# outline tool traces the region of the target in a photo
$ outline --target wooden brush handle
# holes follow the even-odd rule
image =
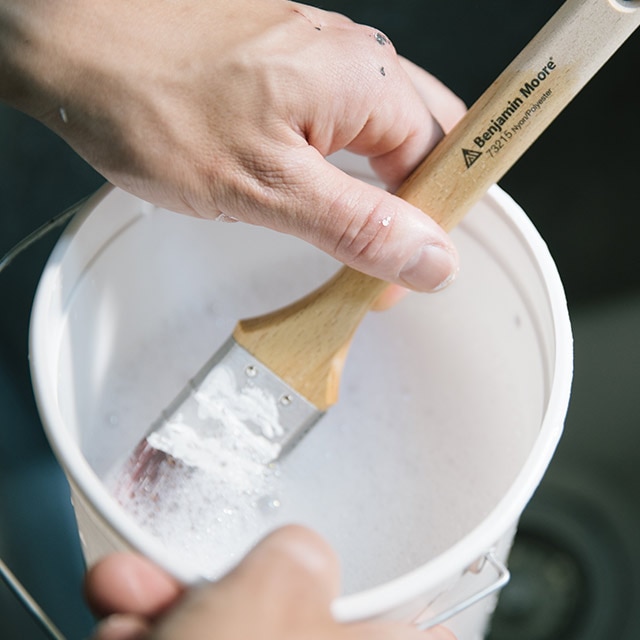
[[[397,195],[421,209],[448,230],[452,229],[493,183],[497,182],[597,71],[640,24],[640,0],[568,0],[478,100],[459,123],[439,144],[398,190]],[[343,364],[352,336],[366,313],[388,283],[344,267],[328,282],[304,298],[287,307],[261,317],[241,321],[233,333],[239,343],[320,409],[324,410],[336,401]]]

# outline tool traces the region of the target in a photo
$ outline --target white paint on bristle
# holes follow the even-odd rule
[[[284,430],[280,422],[278,402],[268,391],[251,383],[239,384],[231,368],[218,364],[209,373],[198,388],[194,390],[180,411],[166,420],[162,426],[147,437],[149,444],[154,448],[164,452],[190,467],[196,467],[204,471],[216,470],[227,465],[250,465],[244,470],[249,476],[249,467],[262,466],[277,458],[282,447],[273,440],[283,434]]]
[[[200,407],[199,414],[200,418],[209,418],[223,421],[227,429],[231,428],[246,429],[246,423],[256,424],[264,438],[272,439],[283,434],[284,430],[280,423],[278,404],[275,398],[260,386],[246,385],[239,385],[230,369],[222,365],[218,365],[210,373],[199,388],[195,395]],[[278,453],[279,447],[274,453]]]

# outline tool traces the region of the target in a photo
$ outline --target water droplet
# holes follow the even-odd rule
[[[247,377],[252,378],[256,377],[256,376],[258,372],[256,367],[252,365],[248,365],[245,370],[245,375],[246,373]]]
[[[271,496],[263,496],[258,502],[258,508],[264,513],[272,512],[277,511],[281,507],[281,503],[278,497]]]
[[[280,403],[284,406],[289,406],[293,402],[293,398],[291,395],[288,394],[284,395],[280,398]]]
[[[390,225],[391,221],[391,216],[384,217],[381,221],[382,226],[387,227]]]

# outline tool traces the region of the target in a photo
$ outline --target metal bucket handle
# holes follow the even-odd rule
[[[496,574],[491,581],[478,589],[461,601],[450,604],[452,588],[441,594],[434,600],[413,624],[421,631],[427,630],[444,622],[503,588],[509,582],[510,573],[504,563],[495,556],[493,551],[489,551],[481,557],[468,568],[454,586],[458,589],[461,583],[465,580],[465,576],[472,575],[474,581],[482,574],[486,574],[490,571]]]
[[[19,601],[31,615],[48,637],[52,640],[65,640],[64,636],[13,573],[0,557],[0,578],[4,582]]]

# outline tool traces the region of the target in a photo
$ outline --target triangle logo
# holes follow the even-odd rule
[[[482,152],[477,151],[463,148],[462,151],[466,166],[467,169],[471,167],[475,162],[482,154]]]

